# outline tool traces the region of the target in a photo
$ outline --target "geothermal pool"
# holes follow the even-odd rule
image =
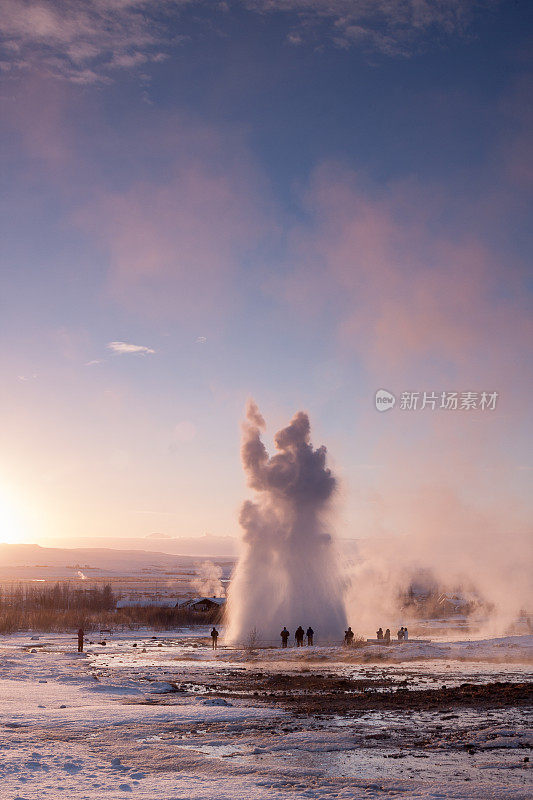
[[[74,636],[20,634],[0,637],[0,773],[3,797],[20,800],[75,795],[87,799],[138,797],[153,800],[243,798],[419,798],[529,798],[531,794],[531,746],[533,742],[531,692],[532,636],[430,643],[420,650],[395,648],[386,661],[373,647],[354,651],[331,647],[256,651],[222,647],[214,654],[206,640],[207,628],[162,635],[151,631],[117,632],[109,636],[90,636],[84,655],[76,654]]]

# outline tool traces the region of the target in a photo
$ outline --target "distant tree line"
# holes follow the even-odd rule
[[[219,608],[203,613],[184,608],[153,607],[127,607],[116,610],[116,597],[110,586],[83,588],[75,588],[67,582],[58,582],[52,586],[43,585],[11,584],[0,588],[0,634],[26,630],[63,632],[74,631],[81,627],[87,631],[97,631],[103,628],[107,629],[148,627],[157,630],[170,630],[189,625],[219,624],[223,611]]]

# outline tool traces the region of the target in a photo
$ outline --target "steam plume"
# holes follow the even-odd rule
[[[353,611],[359,628],[371,632],[380,624],[403,624],[411,611],[403,609],[400,594],[407,590],[412,580],[425,573],[432,576],[441,591],[457,591],[465,600],[480,601],[479,607],[469,612],[473,630],[485,635],[505,635],[512,629],[522,610],[530,611],[533,604],[531,573],[533,549],[531,531],[519,513],[512,509],[487,508],[484,513],[469,506],[450,489],[446,490],[441,484],[412,492],[408,497],[387,483],[384,488],[397,525],[406,534],[375,537],[359,541],[356,563],[348,566],[346,599],[348,611]]]
[[[244,641],[254,628],[261,638],[278,640],[281,628],[286,625],[293,634],[298,625],[311,625],[320,638],[340,638],[346,623],[341,582],[333,541],[325,527],[326,517],[336,486],[335,478],[326,466],[326,447],[314,449],[310,443],[310,426],[307,414],[298,412],[287,427],[275,435],[276,456],[270,457],[261,439],[265,423],[255,403],[251,401],[247,405],[246,420],[243,424],[242,460],[249,486],[259,494],[256,501],[246,501],[241,508],[240,523],[243,529],[243,550],[230,588],[228,602],[228,641]]]
[[[223,571],[221,566],[211,561],[207,560],[197,564],[197,575],[190,582],[193,589],[197,592],[199,596],[208,597],[221,597],[225,595],[225,591],[221,581]]]

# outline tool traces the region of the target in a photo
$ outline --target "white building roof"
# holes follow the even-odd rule
[[[163,598],[155,599],[142,599],[138,600],[122,599],[117,601],[116,608],[144,607],[167,608],[175,608],[180,602],[175,598]]]

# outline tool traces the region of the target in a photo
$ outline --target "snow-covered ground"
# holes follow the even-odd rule
[[[283,651],[279,646],[260,650],[262,659],[288,662],[293,661],[340,661],[350,663],[382,661],[394,663],[415,662],[427,660],[450,660],[478,662],[526,663],[533,664],[533,635],[523,635],[484,639],[464,638],[452,641],[441,639],[419,642],[413,639],[405,643],[392,642],[390,646],[378,645],[366,645],[360,648],[348,648],[336,646],[316,646],[312,648],[300,648],[290,647]],[[219,658],[224,657],[231,661],[249,657],[246,649],[229,648],[220,650]],[[191,658],[203,659],[207,654],[202,650],[186,654]]]
[[[22,634],[0,637],[0,797],[4,800],[28,800],[74,796],[88,799],[137,797],[146,800],[193,800],[305,798],[406,798],[416,800],[483,798],[531,798],[530,746],[533,741],[531,709],[449,709],[439,712],[366,711],[350,717],[298,717],[263,703],[208,694],[201,679],[234,670],[322,670],[360,675],[370,668],[396,681],[407,675],[420,686],[464,681],[529,680],[533,636],[390,648],[392,663],[381,663],[379,647],[348,653],[342,648],[243,651],[222,648],[214,655],[205,642],[206,629],[161,635],[149,631],[123,632],[92,638],[83,655],[77,655],[74,636]],[[187,691],[175,692],[176,684],[187,682]]]

